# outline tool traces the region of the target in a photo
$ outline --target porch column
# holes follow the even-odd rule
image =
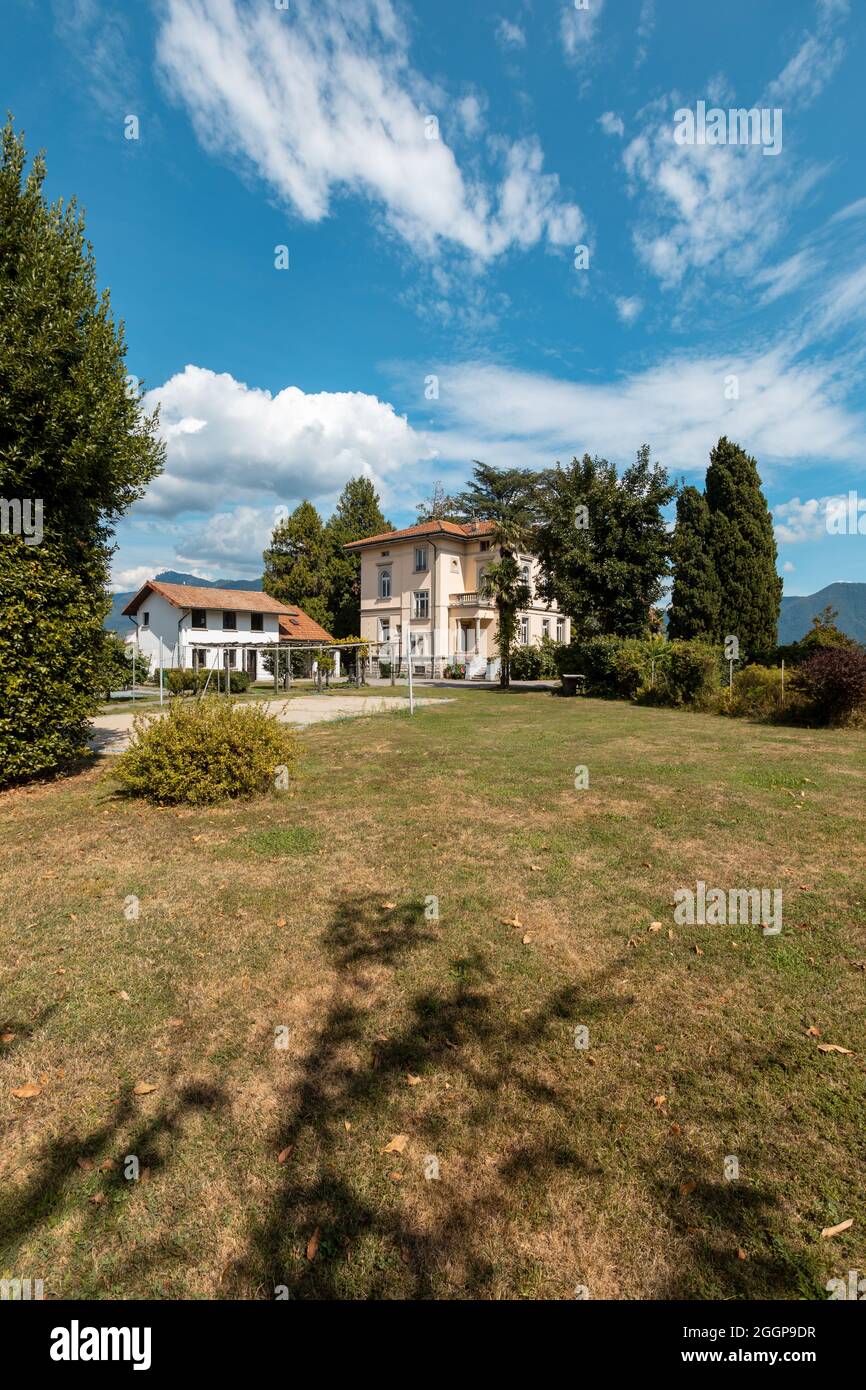
[[[480,616],[475,616],[475,654],[476,656],[480,655]]]
[[[333,654],[335,663],[334,674],[335,679],[339,679],[340,675],[340,651],[338,648],[334,648]]]

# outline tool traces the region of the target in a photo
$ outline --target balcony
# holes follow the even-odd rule
[[[495,606],[490,598],[475,591],[471,592],[452,594],[449,600],[449,607],[481,607],[492,608]]]

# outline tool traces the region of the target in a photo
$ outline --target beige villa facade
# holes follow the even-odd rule
[[[497,619],[494,603],[483,595],[482,577],[486,565],[499,556],[491,541],[492,523],[483,521],[462,524],[446,521],[434,521],[366,538],[345,547],[361,554],[360,636],[371,643],[373,660],[404,664],[410,651],[414,673],[440,676],[447,664],[465,665],[467,677],[496,678],[500,667],[495,642]],[[519,615],[518,641],[525,645],[539,644],[544,633],[558,641],[570,641],[570,621],[537,597],[538,564],[534,555],[520,553],[519,560],[533,595],[531,606]]]

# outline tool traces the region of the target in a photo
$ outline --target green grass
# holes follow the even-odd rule
[[[866,1267],[863,1129],[866,956],[866,757],[862,733],[786,729],[620,704],[453,688],[454,703],[404,718],[363,718],[305,729],[298,772],[286,794],[210,810],[167,810],[120,800],[94,772],[0,796],[0,888],[5,906],[0,971],[0,1095],[0,1274],[42,1277],[51,1296],[270,1298],[281,1284],[295,1297],[569,1298],[580,1283],[596,1298],[823,1298],[826,1279]],[[700,879],[713,886],[782,888],[785,930],[773,939],[753,925],[675,927],[672,894]],[[123,1178],[125,1155],[137,1154],[146,1181]],[[16,1100],[11,1091],[32,1080],[43,1087],[35,1099]],[[589,790],[574,790],[575,765],[590,768]],[[725,1156],[738,1157],[740,1179],[724,1179]],[[855,1225],[832,1239],[820,1231],[852,1217]],[[408,1135],[403,1152],[381,1152],[395,1135]],[[589,1028],[589,1050],[575,1048],[577,1026]],[[853,1054],[820,1053],[818,1043],[840,1044]],[[137,918],[123,914],[130,894],[140,899]]]

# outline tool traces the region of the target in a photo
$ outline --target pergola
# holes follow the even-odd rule
[[[225,694],[231,694],[230,674],[233,669],[228,662],[228,651],[237,651],[241,653],[241,669],[243,669],[247,652],[252,651],[274,655],[274,691],[279,690],[280,670],[280,653],[285,652],[289,654],[285,672],[288,689],[292,684],[291,654],[298,652],[315,652],[318,656],[330,651],[336,658],[335,674],[339,675],[339,652],[362,648],[366,651],[371,647],[378,647],[385,644],[365,641],[335,643],[322,641],[310,643],[289,640],[276,642],[258,641],[191,642],[187,645],[192,651],[219,652],[219,660],[214,666],[206,668],[207,676],[200,697],[207,693],[212,675],[216,675],[216,690],[220,693],[220,674],[225,671]],[[362,684],[362,657],[356,667],[357,683]],[[321,670],[318,671],[318,683],[321,688]]]

